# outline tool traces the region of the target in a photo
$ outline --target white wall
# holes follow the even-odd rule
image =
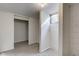
[[[41,18],[40,16],[41,21],[40,19],[41,23],[43,20],[44,22],[40,24],[41,26],[41,32],[40,36],[41,34],[40,39],[40,51],[43,51],[49,48],[50,48],[50,43],[51,45],[50,40],[51,40],[50,37],[50,19],[48,19],[49,17],[49,15],[44,12],[44,10],[40,12],[40,14]]]
[[[14,48],[14,15],[11,13],[5,12],[1,12],[0,10],[0,52],[12,49]]]
[[[40,41],[40,51],[43,51],[49,48],[54,48],[53,45],[54,43],[54,45],[57,44],[50,41],[52,41],[51,36],[50,32],[51,34],[50,29],[50,16],[49,15],[59,11],[59,4],[55,4],[51,3],[53,4],[49,4],[44,7],[40,12],[40,26],[41,24],[40,29],[41,29],[40,33],[41,31],[40,36],[41,34],[40,38],[41,36]],[[52,45],[52,43],[53,43],[53,44]]]
[[[58,56],[62,56],[63,54],[63,4],[61,2],[59,5],[59,13],[58,11],[59,17],[59,37],[58,50]]]
[[[39,26],[38,22],[39,20],[38,19],[30,18],[29,21],[29,44],[39,43],[39,27],[38,24]]]
[[[38,25],[38,21],[40,20],[32,18],[23,16],[21,17],[22,16],[17,16],[12,13],[6,12],[4,12],[0,11],[0,52],[5,51],[12,49],[14,49],[14,18],[19,19],[26,20],[27,21],[28,19],[29,23],[29,39],[28,37],[29,41],[29,45],[36,43],[38,43],[39,38],[38,34],[39,36],[39,32],[38,28],[39,30]]]
[[[58,52],[58,45],[59,41],[58,43],[59,39],[59,18],[57,16],[58,22],[52,23],[51,22],[50,28],[51,40],[51,47],[53,50],[54,51]],[[53,19],[57,20],[54,18],[53,18]]]
[[[15,19],[14,22],[14,42],[17,43],[15,42],[27,41],[28,39],[28,21],[18,20],[20,19]]]

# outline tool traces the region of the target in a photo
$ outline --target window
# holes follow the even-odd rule
[[[58,16],[58,14],[53,14],[55,15],[51,15],[50,18],[50,24],[57,23],[59,21]]]

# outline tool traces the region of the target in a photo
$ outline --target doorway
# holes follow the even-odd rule
[[[24,44],[22,43],[28,44],[28,21],[18,19],[14,19],[14,47],[16,48],[18,44],[21,45],[19,44]]]

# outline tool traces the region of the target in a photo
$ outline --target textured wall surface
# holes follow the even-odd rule
[[[63,39],[64,37],[63,44],[63,49],[64,55],[77,55],[78,57],[79,53],[79,7],[78,9],[79,5],[79,4],[74,4],[68,5],[70,4],[64,4],[64,23],[62,24],[64,24],[63,28],[64,32],[63,31],[64,36]]]
[[[70,46],[70,8],[68,4],[64,4],[63,13],[64,13],[63,16],[63,55],[69,55],[70,51],[69,52]]]
[[[70,32],[71,42],[71,46],[70,44],[71,48],[71,55],[79,55],[79,4],[72,4],[71,9],[71,20],[70,24],[71,28],[70,26],[70,31],[71,33]]]

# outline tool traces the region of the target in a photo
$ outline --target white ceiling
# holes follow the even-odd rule
[[[41,6],[39,5],[39,3],[0,3],[0,11],[8,11],[8,12],[11,12],[16,14],[24,15],[24,16],[30,16],[30,17],[38,18],[39,17],[39,11],[41,9]],[[53,11],[52,10],[58,10],[57,7],[59,5],[55,3],[49,3],[45,5],[47,9],[49,9],[48,11],[45,12],[49,12],[50,10],[51,9],[51,14]],[[43,9],[43,8],[42,9]],[[51,8],[52,8],[52,9]]]
[[[0,3],[0,10],[3,11],[14,12],[12,13],[20,14],[25,16],[38,17],[38,15],[40,7],[38,6],[36,5],[38,4],[32,3]]]

